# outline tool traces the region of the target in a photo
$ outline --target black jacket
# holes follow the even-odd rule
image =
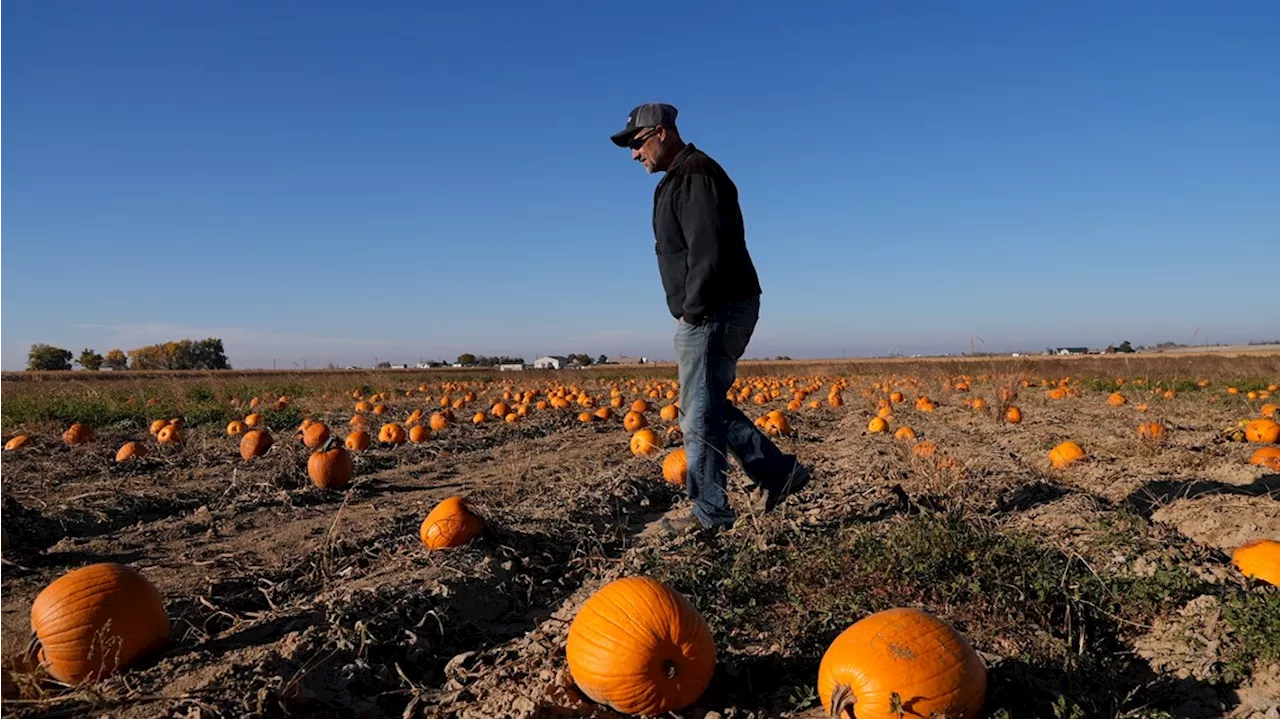
[[[675,318],[688,317],[698,324],[727,303],[761,295],[758,277],[746,247],[743,221],[736,187],[720,165],[689,143],[676,157],[655,189],[653,222],[658,265],[670,312]]]

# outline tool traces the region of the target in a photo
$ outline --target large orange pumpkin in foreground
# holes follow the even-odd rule
[[[463,497],[455,496],[441,501],[425,518],[420,528],[420,539],[429,549],[436,549],[461,546],[467,543],[481,529],[481,521],[470,509]]]
[[[1264,539],[1249,542],[1236,549],[1232,557],[1232,564],[1246,576],[1280,586],[1280,542]]]
[[[77,684],[106,677],[163,646],[169,638],[170,624],[161,595],[151,583],[136,570],[120,564],[100,563],[73,570],[48,585],[36,598],[31,608],[31,624],[40,643],[39,660],[52,677],[65,684]]]
[[[350,483],[353,472],[353,465],[350,453],[344,446],[338,444],[336,439],[330,437],[320,449],[312,453],[307,464],[308,474],[315,486],[324,489],[343,489]]]
[[[588,698],[624,713],[654,715],[683,709],[698,699],[711,681],[716,663],[716,648],[708,625],[686,597],[660,582],[646,577],[628,577],[605,585],[584,603],[569,628],[566,649],[567,666],[576,684]]]
[[[849,627],[832,642],[820,662],[817,687],[820,699],[829,716],[863,719],[902,716],[902,708],[912,717],[946,716],[950,719],[976,719],[985,701],[987,676],[984,664],[965,638],[943,621],[924,611],[912,608],[894,608],[868,616]]]

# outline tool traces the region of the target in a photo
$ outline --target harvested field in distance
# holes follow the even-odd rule
[[[658,413],[674,401],[674,365],[611,367],[555,372],[447,370],[5,373],[0,384],[3,440],[27,433],[32,444],[3,454],[3,661],[6,716],[219,717],[620,717],[582,695],[566,668],[567,627],[587,598],[611,580],[642,574],[684,593],[710,626],[719,656],[709,688],[681,717],[821,717],[816,677],[823,653],[839,633],[868,614],[895,607],[923,608],[965,635],[988,667],[988,717],[1273,717],[1280,700],[1280,588],[1247,578],[1231,564],[1232,552],[1252,539],[1280,540],[1280,464],[1249,462],[1263,442],[1248,442],[1243,422],[1262,418],[1280,405],[1280,355],[1178,354],[1104,356],[743,362],[733,398],[750,417],[783,411],[795,433],[775,440],[813,469],[813,483],[767,515],[752,511],[747,478],[736,466],[728,481],[741,520],[732,532],[711,538],[663,538],[653,530],[661,514],[684,503],[682,489],[663,480],[662,461],[682,443],[677,424]],[[165,648],[109,678],[74,689],[55,684],[29,651],[31,604],[44,587],[73,568],[114,561],[138,569],[162,594],[173,628]],[[325,423],[338,440],[362,425],[376,441],[352,453],[354,478],[346,489],[319,489],[307,477],[310,453],[295,433],[306,419]],[[419,537],[420,524],[437,502],[464,495],[484,523],[480,534],[463,547],[429,551]],[[227,424],[254,412],[275,438],[266,454],[244,461]],[[623,414],[639,399],[664,449],[656,456],[633,456]],[[444,403],[456,417],[417,442],[379,443],[384,424],[425,425]],[[1084,460],[1055,469],[1049,451],[1069,439],[1084,449]],[[148,431],[154,420],[182,419],[180,441],[163,445]],[[92,426],[93,441],[70,447],[61,437],[72,421]],[[146,447],[147,455],[116,463],[116,451],[129,440]],[[889,432],[868,431],[877,415],[887,418]],[[1021,409],[1020,423],[1004,421],[1010,405]]]

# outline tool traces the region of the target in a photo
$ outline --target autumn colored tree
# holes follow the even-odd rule
[[[127,368],[128,364],[128,359],[124,352],[118,348],[114,348],[107,353],[104,360],[104,365],[108,368],[114,370],[123,370]]]
[[[186,339],[141,347],[128,352],[129,366],[133,369],[183,370],[207,370],[230,369],[223,347],[222,340],[217,338],[208,338],[196,342]]]

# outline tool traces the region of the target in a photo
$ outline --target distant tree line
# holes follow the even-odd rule
[[[472,353],[464,353],[457,358],[456,363],[468,367],[490,367],[505,364],[525,364],[524,358],[518,357],[476,355]],[[601,365],[608,363],[607,355],[601,354],[594,358],[587,353],[565,354],[565,359],[569,362],[584,366],[589,366],[594,364]]]
[[[84,348],[74,362],[84,370],[96,371],[105,368],[116,370],[134,369],[147,370],[209,370],[230,369],[221,338],[207,338],[197,341],[186,339],[141,347],[125,352],[118,348],[110,349],[105,356],[89,348]],[[48,344],[33,344],[29,350],[28,370],[39,371],[72,370],[73,355],[71,351]]]
[[[519,357],[493,356],[476,355],[471,353],[463,353],[457,359],[457,364],[469,367],[491,367],[503,364],[524,364],[524,359]]]

